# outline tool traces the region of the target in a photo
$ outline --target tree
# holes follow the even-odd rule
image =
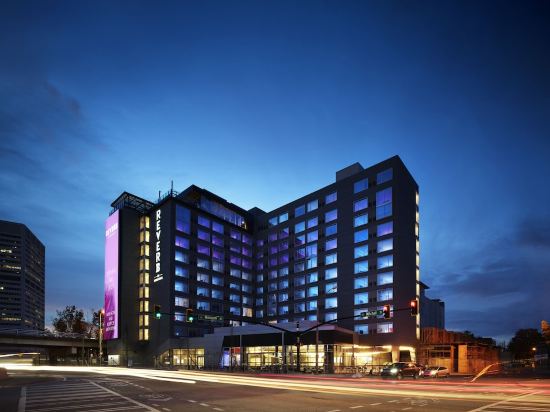
[[[53,319],[52,324],[54,328],[57,332],[64,332],[84,334],[88,332],[88,325],[85,319],[84,313],[82,309],[78,309],[73,305],[71,306],[66,306],[66,308],[62,310],[57,310],[57,316]]]
[[[547,321],[543,320],[541,322],[541,328],[543,339],[545,340],[546,344],[549,344],[550,346],[550,325]]]
[[[88,337],[98,339],[99,337],[99,330],[100,314],[101,308],[100,310],[96,310],[92,309],[92,318],[91,322],[88,323],[88,331],[87,333]]]
[[[532,348],[543,342],[543,338],[541,334],[537,329],[519,329],[511,340],[508,346],[508,350],[513,354],[515,359],[524,359],[533,357],[533,352]]]

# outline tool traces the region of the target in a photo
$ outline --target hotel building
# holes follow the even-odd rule
[[[317,368],[336,372],[363,365],[375,366],[391,360],[414,360],[420,332],[420,315],[410,316],[409,301],[420,298],[418,186],[398,155],[367,168],[356,163],[337,172],[333,183],[268,212],[255,208],[245,210],[206,190],[193,185],[179,193],[172,190],[153,203],[124,191],[114,202],[106,226],[105,288],[106,292],[105,336],[111,363],[150,365],[159,363],[187,367],[250,367]],[[392,306],[391,319],[380,314],[364,317],[361,313],[380,311],[384,305]],[[331,322],[302,335],[299,350],[296,335],[322,322]],[[159,320],[152,313],[158,304],[162,313]],[[193,310],[193,322],[187,322],[188,308]],[[274,325],[276,329],[258,323]]]

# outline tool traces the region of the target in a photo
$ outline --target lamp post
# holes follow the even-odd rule
[[[105,312],[103,308],[99,311],[99,366],[102,366],[103,354],[102,344],[103,336],[103,322],[104,314]]]

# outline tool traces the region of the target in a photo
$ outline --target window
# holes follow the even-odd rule
[[[335,297],[325,298],[325,308],[328,309],[332,309],[337,307],[337,298]]]
[[[325,250],[328,251],[337,248],[337,238],[332,238],[334,239],[330,239],[325,242]]]
[[[272,232],[270,233],[269,233],[268,237],[268,241],[271,242],[275,242],[277,240],[278,236],[277,232]]]
[[[377,228],[377,236],[379,237],[394,233],[393,232],[393,220],[389,222],[383,223],[378,225]]]
[[[221,290],[213,289],[212,290],[212,298],[217,299],[223,299],[223,292]]]
[[[288,220],[289,214],[288,216],[288,212],[286,212],[282,214],[278,217],[278,223],[282,223]]]
[[[264,316],[264,311],[262,310],[257,310],[256,313],[256,317],[259,318],[263,318]]]
[[[388,255],[384,256],[378,257],[377,262],[377,268],[380,269],[388,268],[393,266],[393,255]]]
[[[206,245],[202,244],[197,244],[197,252],[201,254],[210,255],[210,247]]]
[[[289,285],[289,283],[287,279],[286,279],[279,281],[278,285],[279,289],[287,289]]]
[[[337,263],[337,253],[331,253],[333,254],[329,254],[325,255],[325,265],[328,265]]]
[[[367,189],[368,187],[368,178],[365,178],[361,180],[354,183],[354,193],[358,193]]]
[[[181,322],[185,321],[185,318],[183,313],[181,312],[175,312],[174,315],[174,319],[175,321],[179,321]]]
[[[296,249],[295,250],[295,259],[300,260],[298,259],[303,259],[305,258],[305,254],[306,248],[304,247]]]
[[[313,242],[318,240],[318,231],[316,230],[307,233],[307,242]]]
[[[313,272],[308,274],[307,275],[307,283],[313,283],[318,281],[318,274],[317,272]]]
[[[392,300],[393,298],[393,290],[392,288],[389,288],[385,289],[381,289],[377,291],[377,301],[381,302],[383,301]]]
[[[357,243],[365,241],[369,240],[368,239],[368,229],[364,229],[362,230],[356,231],[354,234],[354,242]]]
[[[176,250],[175,253],[175,260],[184,263],[189,263],[189,259],[188,254]]]
[[[368,277],[366,276],[362,277],[359,277],[354,279],[354,289],[359,289],[368,287]]]
[[[296,236],[295,237],[295,246],[297,247],[302,245],[306,243],[305,240],[305,234],[300,235]]]
[[[223,286],[224,284],[223,278],[221,277],[216,276],[212,276],[212,284],[218,286]]]
[[[185,307],[189,307],[189,300],[190,299],[177,296],[175,298],[175,306]]]
[[[315,218],[308,219],[307,224],[307,229],[315,227],[318,225],[318,217],[313,217]]]
[[[197,296],[208,297],[210,296],[210,291],[208,288],[202,287],[198,287],[197,290]]]
[[[210,233],[201,229],[198,229],[197,236],[200,239],[207,242],[210,242]]]
[[[304,262],[294,263],[294,272],[297,273],[301,272],[305,270],[305,264]]]
[[[239,303],[241,302],[241,296],[237,294],[230,294],[230,298],[228,299],[232,302]]]
[[[241,270],[236,268],[231,268],[230,271],[230,275],[234,277],[241,278]]]
[[[218,261],[223,261],[225,255],[223,250],[222,249],[212,248],[212,255],[213,259],[220,260]]]
[[[325,270],[325,280],[328,280],[337,278],[338,275],[337,268],[331,268]]]
[[[306,269],[312,269],[317,267],[317,257],[315,256],[311,257],[308,257],[306,261]]]
[[[368,261],[366,260],[362,261],[361,261],[354,263],[354,273],[356,274],[360,273],[364,273],[368,271]]]
[[[280,302],[284,302],[288,301],[288,293],[284,292],[285,293],[279,293],[278,300]]]
[[[189,272],[187,268],[184,268],[180,266],[176,265],[175,268],[175,275],[179,277],[189,278]]]
[[[236,290],[240,291],[241,289],[240,284],[236,283],[230,283],[230,289]]]
[[[205,227],[210,228],[210,220],[207,218],[202,216],[198,216],[198,224]]]
[[[200,273],[201,272],[197,273],[197,281],[207,283],[211,282],[210,281],[210,277],[208,274]]]
[[[250,308],[242,308],[242,316],[247,317],[252,317],[252,309]]]
[[[215,234],[213,234],[212,237],[212,243],[217,246],[223,247],[224,245],[224,241],[223,237],[219,236]]]
[[[241,314],[241,308],[239,307],[231,306],[229,310],[230,314],[237,316],[240,316]]]
[[[279,276],[285,276],[289,274],[289,270],[288,266],[284,266],[279,269]]]
[[[175,291],[187,293],[188,291],[188,286],[186,283],[178,281],[176,281],[175,284]]]
[[[393,272],[388,272],[384,273],[381,273],[377,275],[377,284],[380,285],[390,284],[393,283]]]
[[[337,233],[337,224],[333,224],[328,226],[325,228],[325,236],[327,236],[328,237]]]
[[[367,335],[368,333],[368,325],[355,325],[354,327],[354,331],[357,333]]]
[[[368,255],[368,244],[366,244],[364,245],[355,247],[354,250],[354,258],[356,259],[369,256]]]
[[[295,208],[295,217],[298,217],[304,214],[305,214],[305,205],[302,205]]]
[[[354,217],[354,227],[362,226],[363,225],[368,224],[368,214],[363,214]]]
[[[210,261],[206,259],[197,259],[197,267],[208,269],[210,269]]]
[[[354,294],[354,304],[356,305],[360,305],[367,304],[369,300],[368,297],[368,292],[364,292],[362,293],[358,293]]]
[[[288,306],[280,306],[278,310],[278,314],[280,315],[284,315],[288,314],[289,310],[288,311]]]
[[[306,306],[308,311],[315,310],[317,309],[317,301],[315,300],[311,301],[307,301],[306,303]]]
[[[284,239],[288,238],[290,232],[288,227],[284,227],[286,228],[282,228],[279,233],[279,239]]]
[[[376,192],[376,219],[378,220],[392,215],[392,189],[390,186],[389,188]]]
[[[212,231],[216,232],[220,234],[222,234],[224,233],[224,229],[223,224],[219,223],[214,221],[213,223],[212,221]]]
[[[307,203],[307,212],[310,212],[317,209],[318,207],[318,200],[316,199]]]
[[[217,272],[223,273],[224,271],[224,263],[222,262],[217,261],[213,261],[212,266],[212,270],[213,270]]]
[[[335,282],[331,282],[333,283],[327,283],[325,286],[325,293],[328,294],[337,293],[337,283]]]
[[[277,225],[277,218],[276,216],[271,218],[270,218],[268,222],[269,227]]]
[[[306,257],[312,257],[317,255],[317,243],[314,243],[307,245],[305,249],[306,255]]]
[[[377,333],[393,333],[393,323],[380,323],[378,324],[377,325]]]
[[[233,239],[237,240],[241,240],[241,233],[235,230],[231,229],[230,232],[230,237]]]
[[[305,278],[302,274],[302,276],[296,276],[294,279],[294,286],[300,286],[305,285]]]
[[[337,208],[332,210],[325,213],[325,223],[327,223],[336,220],[338,216],[338,212]]]
[[[295,225],[295,233],[297,233],[301,232],[305,230],[305,221],[304,223],[303,221],[296,224]]]
[[[325,204],[329,204],[337,200],[337,192],[334,192],[327,195],[326,194],[325,200]]]
[[[381,184],[386,182],[392,180],[393,176],[393,169],[391,168],[389,168],[377,174],[377,184]]]
[[[177,230],[185,233],[190,234],[191,223],[190,220],[190,211],[187,209],[177,204],[176,209],[176,228]]]
[[[367,198],[363,198],[354,202],[353,211],[356,212],[366,209],[368,206],[368,200]]]
[[[305,298],[305,289],[295,289],[294,294],[294,298],[297,299],[301,299]]]
[[[180,236],[176,236],[175,241],[175,245],[182,248],[189,249],[190,243],[189,239]]]
[[[273,282],[269,283],[268,287],[268,291],[276,291],[277,289],[277,284],[276,282]]]
[[[296,303],[294,306],[294,312],[296,313],[300,313],[305,311],[305,303]]]
[[[377,253],[382,253],[388,251],[393,250],[393,238],[391,238],[387,239],[378,241],[377,246]]]
[[[312,286],[307,289],[307,296],[310,297],[314,297],[318,296],[318,286]]]

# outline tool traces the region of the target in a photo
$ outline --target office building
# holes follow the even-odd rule
[[[31,329],[44,330],[45,297],[45,247],[33,233],[23,224],[0,220],[0,329]]]
[[[164,359],[174,365],[220,363],[238,351],[240,364],[252,365],[251,358],[279,359],[280,364],[291,367],[304,357],[302,364],[311,363],[311,343],[315,340],[316,357],[323,356],[323,365],[346,364],[345,348],[351,346],[354,352],[349,358],[364,363],[413,358],[420,333],[420,315],[411,316],[409,305],[411,299],[419,299],[419,231],[418,186],[400,158],[396,156],[366,169],[356,163],[337,172],[333,183],[268,212],[256,207],[245,210],[206,190],[193,185],[179,193],[171,190],[153,203],[124,191],[112,204],[111,213],[106,223],[106,257],[105,264],[106,316],[105,333],[112,362],[148,364]],[[293,332],[315,326],[318,322],[333,322],[320,328],[320,336],[314,332],[303,336],[304,346],[298,359]],[[289,330],[286,334],[274,329],[270,335],[263,326],[249,326],[259,322],[268,323]],[[387,319],[380,312],[385,304],[391,306],[391,318]],[[159,320],[151,314],[159,304],[162,313]],[[188,308],[193,310],[194,322],[187,322]],[[241,337],[237,348],[233,348],[237,334]],[[227,339],[218,338],[223,331],[229,333]],[[319,356],[319,340],[323,347]],[[212,347],[207,355],[205,346]]]

